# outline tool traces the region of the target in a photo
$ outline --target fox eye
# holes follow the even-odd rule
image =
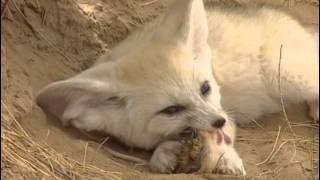
[[[160,113],[169,115],[173,115],[181,112],[185,110],[186,108],[182,106],[178,105],[175,105],[167,107],[159,112]]]
[[[209,93],[211,89],[209,83],[209,81],[204,81],[202,85],[201,86],[200,90],[202,95],[205,96],[209,94],[207,93]]]

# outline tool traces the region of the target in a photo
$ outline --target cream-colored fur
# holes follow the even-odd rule
[[[280,45],[283,45],[282,71],[284,95],[285,99],[295,102],[306,100],[312,102],[314,112],[318,111],[318,60],[317,43],[316,38],[308,33],[291,17],[281,12],[268,8],[250,10],[250,14],[245,15],[240,11],[217,8],[209,9],[207,15],[201,0],[178,0],[169,7],[167,12],[152,23],[135,32],[113,49],[111,53],[101,56],[94,66],[77,75],[66,80],[55,82],[42,89],[37,97],[37,102],[43,109],[59,118],[65,124],[71,124],[77,128],[89,131],[94,130],[103,131],[119,139],[128,145],[148,149],[155,149],[150,161],[150,168],[156,172],[171,173],[177,161],[176,155],[181,145],[175,138],[177,134],[186,128],[191,127],[205,131],[216,130],[211,126],[223,118],[227,121],[222,130],[234,141],[235,128],[233,121],[226,112],[231,112],[237,122],[248,122],[250,118],[255,118],[266,113],[279,111],[279,105],[277,87],[277,67]],[[242,161],[231,144],[224,142],[218,145],[214,134],[210,137],[205,135],[207,152],[202,161],[201,172],[219,172],[237,174],[245,174]],[[185,107],[183,111],[172,115],[162,113],[164,108],[177,105]],[[202,95],[200,88],[206,80],[211,88],[207,95]]]
[[[299,22],[292,17],[281,11],[267,7],[262,7],[258,9],[246,9],[235,11],[230,11],[220,8],[215,8],[208,11],[208,20],[210,32],[209,43],[212,49],[213,59],[212,67],[217,81],[221,88],[223,106],[231,111],[238,123],[246,123],[263,115],[270,113],[278,112],[281,110],[279,86],[279,68],[280,48],[282,45],[282,54],[280,70],[281,78],[281,88],[284,101],[288,104],[293,103],[297,103],[305,101],[312,102],[311,110],[314,110],[311,114],[315,120],[319,119],[318,105],[319,77],[319,53],[318,49],[319,45],[318,34],[311,34],[299,24]]]

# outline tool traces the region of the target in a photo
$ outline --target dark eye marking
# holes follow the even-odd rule
[[[185,110],[186,108],[186,107],[178,105],[175,105],[167,107],[159,112],[160,113],[169,115],[173,115],[181,112]]]
[[[201,86],[200,89],[202,95],[205,96],[209,94],[211,90],[211,88],[209,82],[210,81],[204,81]]]

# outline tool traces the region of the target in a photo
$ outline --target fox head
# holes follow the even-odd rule
[[[151,33],[150,38],[134,41],[140,44],[134,44],[126,50],[120,48],[120,51],[128,54],[112,58],[115,60],[101,62],[69,79],[52,83],[43,89],[37,97],[37,103],[45,110],[60,118],[64,124],[70,123],[78,128],[88,130],[101,130],[119,138],[127,144],[145,148],[151,148],[164,139],[174,135],[189,127],[205,130],[222,127],[228,118],[221,107],[219,87],[213,76],[211,61],[211,52],[207,43],[208,31],[205,11],[201,0],[178,0],[170,7],[165,15]],[[135,49],[133,52],[130,48]]]

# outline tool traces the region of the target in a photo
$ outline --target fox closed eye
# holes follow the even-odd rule
[[[171,115],[169,116],[171,116],[182,112],[186,110],[186,107],[179,105],[171,105],[173,106],[169,106],[158,112],[161,114]],[[200,88],[201,95],[205,97],[205,96],[209,95],[209,94],[211,90],[211,86],[210,88],[209,80],[208,82],[207,80],[203,82]]]
[[[168,115],[172,115],[180,113],[186,110],[186,107],[178,105],[171,105],[173,106],[169,106],[159,112],[159,113]]]
[[[210,81],[204,81],[200,88],[201,94],[201,95],[206,96],[210,93],[211,89],[209,82]]]

